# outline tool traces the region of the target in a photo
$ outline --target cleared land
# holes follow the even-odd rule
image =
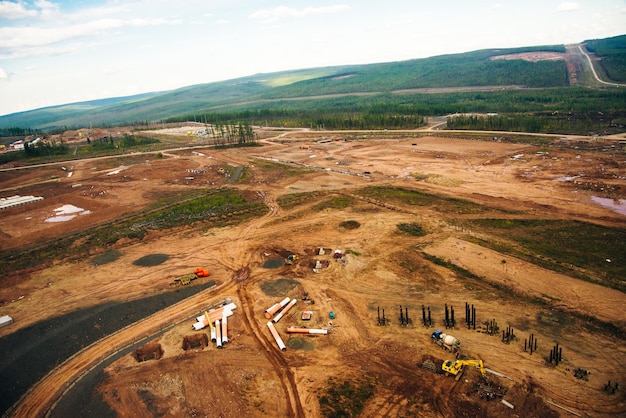
[[[44,196],[44,200],[0,213],[0,248],[16,251],[102,223],[114,222],[163,200],[226,186],[267,207],[265,213],[232,225],[216,225],[216,219],[166,231],[154,231],[140,239],[122,239],[109,248],[95,248],[87,257],[60,259],[44,267],[5,274],[0,291],[2,313],[13,316],[15,324],[0,329],[2,336],[49,318],[105,302],[134,300],[169,291],[174,278],[203,265],[212,275],[192,282],[217,284],[87,347],[39,382],[10,412],[15,416],[39,416],[52,407],[52,416],[64,416],[60,406],[51,407],[70,382],[111,354],[145,337],[144,361],[138,362],[132,351],[109,364],[96,391],[118,416],[321,416],[341,407],[368,416],[571,416],[563,407],[583,416],[606,417],[626,414],[624,389],[611,394],[604,390],[608,381],[625,384],[619,361],[623,357],[626,326],[624,283],[602,274],[598,264],[617,270],[626,264],[623,253],[585,262],[586,268],[532,251],[510,234],[498,232],[491,220],[553,222],[577,221],[618,232],[626,229],[626,216],[596,203],[593,198],[624,199],[624,153],[619,147],[584,151],[559,143],[549,147],[409,134],[322,133],[265,130],[261,148],[184,150],[163,155],[134,155],[116,159],[84,161],[0,174],[2,197],[14,194]],[[484,360],[485,366],[510,378],[489,375],[489,385],[470,367],[460,381],[422,368],[423,361],[454,358],[430,341],[430,332],[443,326],[445,304],[456,310],[456,328],[447,331],[462,340],[462,357]],[[185,350],[182,343],[207,332],[191,330],[196,315],[228,296],[238,305],[229,321],[229,343],[220,351],[212,343]],[[263,310],[286,296],[299,299],[294,309],[276,325],[288,348],[281,352],[268,331]],[[83,213],[66,222],[47,222],[63,204],[82,208]],[[330,328],[329,335],[288,337],[286,326]],[[477,307],[477,330],[464,326],[465,302]],[[265,269],[267,260],[284,258],[297,253],[295,264]],[[516,409],[483,398],[485,389],[503,395]],[[564,358],[558,366],[548,364],[550,350],[558,342]],[[430,308],[435,325],[429,329],[421,325],[422,306]],[[156,265],[137,265],[137,259],[156,254],[167,255]],[[485,334],[482,322],[496,320],[500,328],[496,336]],[[524,339],[536,337],[539,349],[532,354],[524,351]],[[510,325],[518,338],[503,344],[500,333]],[[399,308],[408,309],[411,324],[400,326]],[[385,310],[388,326],[378,326],[378,308]],[[310,323],[300,319],[304,310],[314,311]],[[341,248],[344,258],[337,262],[331,252]],[[577,368],[590,372],[585,379],[575,377]],[[315,273],[316,260],[325,266]],[[315,303],[302,301],[305,292]],[[220,215],[221,222],[237,215]]]

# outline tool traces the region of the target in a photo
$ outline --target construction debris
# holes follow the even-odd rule
[[[588,381],[589,379],[590,371],[582,369],[583,368],[576,368],[574,371],[574,376],[578,379]]]
[[[210,277],[210,272],[202,267],[198,267],[191,273],[176,277],[172,283],[170,283],[170,286],[175,286],[180,285],[184,286],[189,284],[192,281],[198,278],[203,277]]]

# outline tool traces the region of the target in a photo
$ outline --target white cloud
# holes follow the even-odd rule
[[[503,8],[503,5],[500,3],[496,3],[491,5],[486,8],[488,10],[498,10]]]
[[[0,56],[7,57],[21,57],[32,56],[36,54],[44,54],[49,55],[61,53],[68,47],[61,47],[57,44],[84,38],[97,36],[105,33],[109,33],[113,30],[125,27],[136,27],[155,26],[180,23],[179,21],[163,19],[152,19],[138,18],[126,20],[122,19],[105,18],[100,20],[87,21],[82,23],[49,27],[41,27],[29,26],[0,28]],[[75,49],[76,45],[69,49]]]
[[[249,16],[252,19],[256,19],[261,21],[264,23],[272,23],[287,18],[299,18],[314,15],[336,13],[348,9],[348,5],[333,5],[335,6],[307,7],[300,10],[285,6],[279,6],[272,9],[266,9],[255,12]]]
[[[7,1],[0,1],[0,18],[5,19],[19,19],[31,17],[35,17],[38,14],[36,10],[29,10],[25,7],[28,6],[22,1],[15,2]]]
[[[565,12],[574,11],[580,9],[580,5],[578,3],[574,2],[570,2],[566,1],[567,2],[561,2],[558,6],[557,10],[560,12]]]
[[[8,80],[9,78],[9,74],[2,68],[0,68],[0,80]]]
[[[46,18],[50,18],[59,14],[60,9],[59,5],[50,2],[46,0],[37,0],[34,5],[41,10],[40,13],[41,17]]]

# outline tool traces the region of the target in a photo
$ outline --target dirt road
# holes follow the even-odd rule
[[[621,186],[622,155],[555,147],[546,152],[530,145],[458,140],[439,137],[411,137],[342,141],[343,133],[324,133],[332,142],[318,143],[314,132],[267,134],[264,147],[232,150],[179,150],[160,160],[131,155],[123,164],[105,159],[74,164],[73,175],[44,183],[61,170],[51,166],[29,171],[20,179],[7,175],[0,186],[7,189],[25,181],[24,194],[43,195],[44,201],[3,213],[1,242],[20,247],[134,212],[169,194],[227,186],[244,191],[267,206],[266,214],[237,226],[204,229],[190,226],[167,232],[155,231],[141,241],[123,240],[115,245],[120,258],[99,266],[91,262],[101,249],[79,261],[59,262],[7,278],[0,292],[4,312],[16,318],[15,325],[0,330],[1,336],[49,317],[105,301],[128,300],[166,291],[171,278],[195,266],[206,266],[221,285],[183,301],[88,347],[47,375],[17,405],[11,416],[42,416],[83,373],[121,348],[159,332],[150,342],[164,349],[161,359],[139,362],[129,355],[107,367],[108,378],[96,389],[120,416],[210,414],[216,410],[247,416],[321,416],[339,387],[365,393],[371,381],[376,389],[363,405],[363,415],[476,416],[509,416],[511,411],[499,402],[487,402],[479,397],[481,380],[471,369],[459,383],[420,368],[427,357],[440,361],[450,357],[429,340],[432,329],[421,325],[421,306],[430,308],[437,327],[442,327],[444,305],[456,307],[458,316],[466,302],[476,305],[480,321],[497,320],[502,329],[512,325],[519,337],[508,345],[496,337],[465,327],[460,318],[451,333],[461,339],[466,358],[482,358],[486,366],[513,378],[490,380],[524,416],[567,416],[549,401],[584,415],[600,417],[626,413],[623,391],[611,396],[602,389],[606,383],[624,380],[611,360],[625,353],[623,340],[580,319],[585,317],[625,327],[624,312],[607,308],[607,300],[620,307],[625,302],[623,293],[542,268],[471,242],[473,231],[458,226],[458,220],[476,217],[548,219],[574,219],[623,229],[625,217],[593,201],[598,192],[567,179],[583,173],[585,182]],[[189,323],[209,302],[231,296],[239,306],[229,319],[230,342],[220,351],[213,346],[183,349],[182,339],[195,335]],[[443,201],[433,206],[369,197],[361,191],[371,186],[418,190],[481,205],[480,214],[445,211]],[[298,299],[294,312],[276,324],[289,349],[280,352],[268,330],[262,310],[285,297]],[[91,213],[54,226],[44,221],[61,204],[75,204]],[[329,329],[331,334],[307,338],[286,335],[288,325]],[[170,258],[156,266],[139,268],[132,263],[147,254],[167,254]],[[243,181],[232,184],[218,169],[227,166],[246,166]],[[547,364],[546,356],[557,341],[563,349],[565,360],[559,367]],[[299,262],[272,269],[263,266],[268,259],[282,258],[297,253]],[[436,257],[475,274],[481,280],[469,278],[424,257]],[[402,233],[397,225],[418,223],[425,231],[423,237]],[[539,339],[539,351],[532,355],[522,348],[531,334]],[[400,326],[397,313],[401,306],[412,318],[410,326]],[[295,206],[280,205],[281,196],[301,196]],[[592,372],[587,380],[577,379],[572,373],[578,367]],[[386,313],[390,325],[378,326],[379,307]],[[300,318],[304,310],[314,312],[309,323]],[[342,260],[332,258],[334,249],[344,250]],[[512,289],[528,298],[512,297],[505,289]],[[314,272],[318,260],[324,267]],[[535,297],[545,302],[532,304]]]

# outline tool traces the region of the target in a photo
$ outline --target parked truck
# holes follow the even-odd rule
[[[444,349],[454,353],[460,351],[460,340],[451,335],[449,335],[440,330],[436,330],[436,331],[432,333],[431,337],[435,343]]]

